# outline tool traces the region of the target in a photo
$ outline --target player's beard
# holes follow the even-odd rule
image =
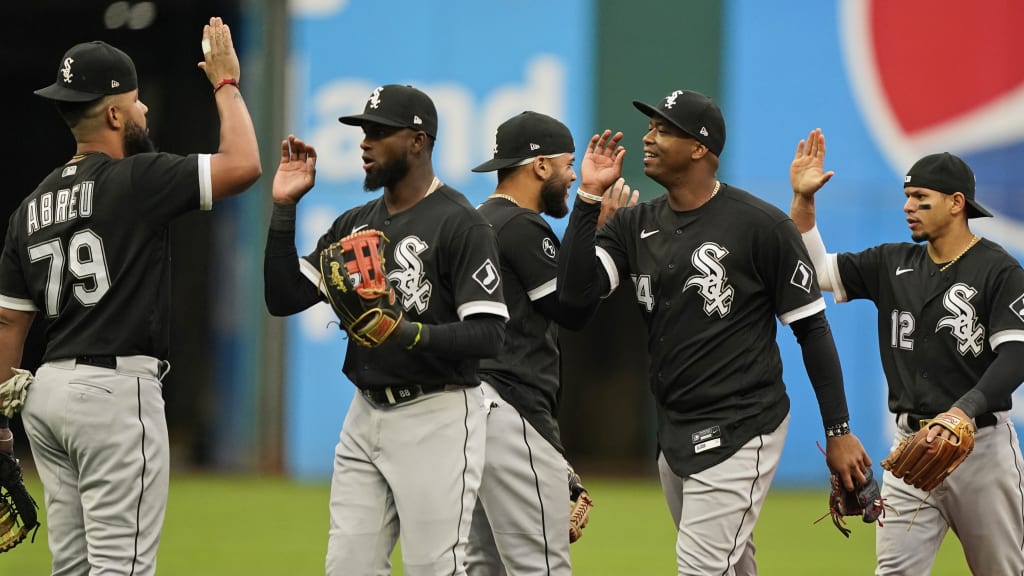
[[[923,232],[912,232],[911,237],[913,241],[918,243],[930,241],[930,234],[922,231]]]
[[[375,162],[371,170],[367,172],[363,185],[365,192],[375,191],[383,187],[391,190],[395,185],[406,177],[410,169],[410,165],[408,160],[404,155],[389,163]]]
[[[542,208],[541,212],[549,215],[555,218],[563,218],[568,212],[568,207],[566,201],[566,193],[567,187],[563,178],[550,177],[542,183],[540,193]]]
[[[137,154],[155,152],[155,145],[149,137],[148,132],[138,124],[130,120],[127,120],[123,137],[123,144],[125,156],[129,157]]]

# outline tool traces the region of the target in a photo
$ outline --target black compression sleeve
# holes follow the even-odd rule
[[[589,204],[578,198],[575,202],[559,253],[558,290],[560,302],[564,305],[584,308],[598,305],[602,296],[606,294],[610,286],[606,275],[600,272],[595,250],[597,222],[601,204]]]
[[[9,420],[7,417],[0,415],[0,428],[4,428],[9,427]]]
[[[458,322],[430,325],[424,324],[420,340],[415,349],[443,356],[466,358],[483,358],[497,356],[503,347],[505,331],[505,320],[501,317],[489,315],[475,315]]]
[[[823,423],[827,427],[848,422],[849,414],[845,394],[843,378],[838,354],[827,319],[823,311],[809,317],[793,322],[791,327],[801,348],[804,365],[816,395]]]
[[[269,313],[275,316],[284,316],[296,313],[305,309],[320,301],[320,297],[316,287],[302,275],[299,269],[299,259],[295,246],[294,205],[282,205],[275,202],[265,250],[264,269],[265,300]]]
[[[1024,362],[1019,361],[1024,355],[1024,342],[1012,341],[1003,344],[998,347],[996,357],[983,374],[974,388],[958,400],[953,406],[961,409],[969,416],[973,418],[988,411],[990,406],[997,405],[1012,394],[1024,379]]]
[[[575,303],[571,304],[561,302],[557,293],[553,293],[533,302],[534,306],[547,318],[567,329],[577,331],[585,327],[596,310],[598,304],[582,307]]]

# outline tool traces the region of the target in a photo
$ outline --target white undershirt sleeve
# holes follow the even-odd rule
[[[824,291],[833,291],[832,273],[832,268],[829,264],[830,258],[816,225],[802,235],[803,241],[809,253],[818,278],[819,288]]]

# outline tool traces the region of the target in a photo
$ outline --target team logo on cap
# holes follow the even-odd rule
[[[678,97],[684,94],[684,92],[680,90],[676,90],[669,95],[665,99],[665,108],[670,109],[675,105]]]
[[[74,61],[74,58],[69,57],[64,60],[63,65],[61,69],[61,74],[65,83],[70,83],[74,73],[71,72],[71,65]]]
[[[709,134],[708,130],[704,127],[702,126],[699,132],[700,132],[700,134],[704,136],[708,136]]]
[[[371,109],[375,109],[379,108],[380,102],[380,98],[383,87],[377,87],[373,92],[368,100]]]

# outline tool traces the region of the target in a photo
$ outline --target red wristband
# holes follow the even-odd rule
[[[213,91],[215,93],[221,88],[226,85],[232,85],[240,89],[238,80],[234,78],[225,78],[219,82],[214,86]]]

